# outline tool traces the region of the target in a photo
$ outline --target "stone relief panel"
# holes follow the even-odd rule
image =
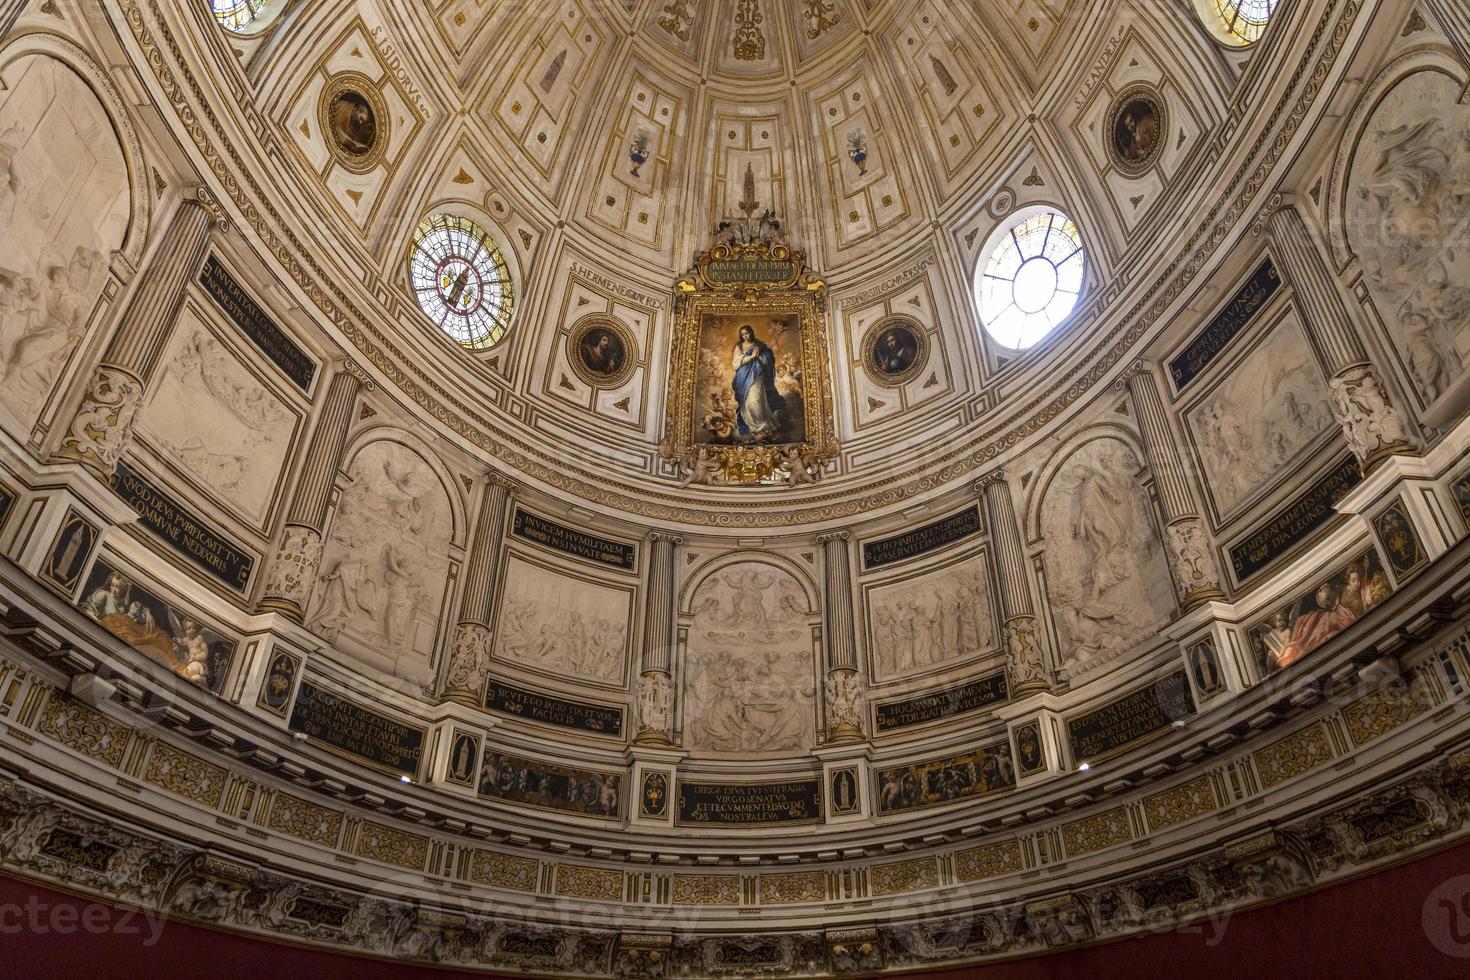
[[[1230,515],[1245,500],[1284,475],[1286,465],[1333,426],[1328,387],[1296,314],[1290,313],[1269,328],[1269,336],[1233,368],[1202,402],[1191,408],[1185,420],[1202,465],[1207,489],[1221,518]]]
[[[881,684],[957,663],[997,649],[987,553],[982,551],[955,563],[895,582],[868,587],[866,596],[869,636],[874,681]]]
[[[746,752],[803,749],[812,745],[815,721],[812,635],[806,597],[798,582],[784,570],[759,562],[745,562],[725,567],[702,581],[693,597],[683,677],[684,743],[693,751]]]
[[[626,675],[633,597],[632,590],[603,585],[582,577],[569,575],[510,553],[506,561],[493,659],[563,677],[571,676],[609,685],[621,685]]]
[[[138,432],[182,470],[196,478],[221,499],[233,505],[259,528],[264,525],[290,449],[297,418],[288,403],[261,381],[240,358],[216,338],[193,307],[184,308],[137,421]]]
[[[1153,523],[1148,495],[1138,479],[1142,464],[1130,447],[1117,438],[1103,436],[1078,446],[1051,477],[1039,509],[1048,593],[1060,648],[1059,655],[1063,669],[1074,675],[1102,665],[1155,635],[1174,610],[1173,590],[1164,552]]]
[[[311,630],[374,668],[413,683],[426,684],[433,680],[431,660],[448,582],[448,549],[452,539],[453,518],[449,493],[427,461],[414,450],[397,442],[382,440],[369,443],[358,452],[347,469],[347,484],[340,496],[324,551],[320,574],[306,622]]]
[[[1345,210],[1349,241],[1360,258],[1368,290],[1426,405],[1435,401],[1461,375],[1470,352],[1470,249],[1463,247],[1470,224],[1470,108],[1457,104],[1460,86],[1445,73],[1421,70],[1398,83],[1381,101],[1369,119],[1349,172]]]
[[[37,418],[68,358],[80,341],[106,281],[111,253],[121,247],[131,214],[126,163],[105,110],[81,78],[60,62],[38,54],[15,59],[0,75],[0,402],[16,422],[12,433],[23,439]]]

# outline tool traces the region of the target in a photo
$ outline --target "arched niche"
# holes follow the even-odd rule
[[[373,429],[350,448],[344,478],[324,546],[318,579],[306,619],[307,627],[333,644],[339,652],[376,671],[423,688],[434,681],[434,653],[448,617],[451,547],[460,545],[464,518],[450,478],[440,462],[419,441],[398,429]]]
[[[1340,261],[1358,260],[1367,292],[1382,322],[1393,354],[1430,421],[1440,421],[1465,404],[1466,369],[1470,364],[1470,251],[1462,247],[1470,219],[1470,108],[1458,103],[1463,76],[1435,53],[1423,52],[1397,62],[1375,82],[1350,123],[1348,148],[1336,167],[1334,192],[1329,198],[1335,210],[1334,243]],[[1450,411],[1435,411],[1447,400],[1456,403]]]
[[[815,742],[818,675],[815,636],[821,605],[817,591],[800,569],[769,553],[728,555],[703,567],[688,581],[679,599],[680,621],[686,636],[681,667],[682,695],[680,702],[684,747],[697,753],[732,753],[775,752],[800,755]]]
[[[1058,642],[1058,665],[1071,677],[1094,670],[1155,638],[1176,607],[1166,558],[1148,495],[1141,479],[1144,455],[1133,433],[1115,424],[1095,425],[1062,444],[1043,469],[1028,507],[1028,537],[1041,547],[1047,597]]]
[[[95,67],[68,43],[44,37],[6,48],[0,68],[0,268],[0,407],[0,418],[22,439],[44,410],[71,354],[81,345],[111,274],[115,257],[136,237],[135,203],[141,198],[131,180],[129,160],[110,112],[98,95],[98,90],[74,64]]]

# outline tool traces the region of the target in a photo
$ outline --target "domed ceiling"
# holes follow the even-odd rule
[[[332,317],[371,363],[463,439],[575,503],[693,525],[773,526],[827,522],[922,496],[972,469],[965,457],[990,457],[1047,408],[1039,396],[1068,387],[1058,366],[1099,355],[1108,301],[1134,277],[1127,270],[1187,226],[1160,218],[1193,207],[1207,185],[1174,178],[1200,165],[1244,56],[1218,44],[1195,12],[1161,4],[811,0],[570,2],[554,5],[321,3],[290,10],[253,34],[232,35],[201,22],[200,53],[223,92],[251,91],[247,117],[262,135],[242,131],[239,151],[264,199],[283,202],[277,220],[318,257],[311,281],[331,283]],[[672,286],[727,221],[741,229],[766,213],[830,291],[826,318],[836,449],[820,466],[821,485],[781,492],[688,486],[689,461],[661,455],[674,309]],[[1072,218],[1086,258],[1074,262],[1081,302],[1069,325],[1024,358],[982,330],[973,290],[977,264],[1014,217],[1045,206]],[[504,340],[470,352],[440,334],[414,304],[405,258],[419,221],[438,210],[463,214],[485,227],[503,251],[518,299]],[[326,105],[347,78],[383,119],[370,158],[335,150]],[[611,318],[628,368],[611,381],[578,369],[572,335],[592,317]],[[911,332],[919,363],[898,377],[864,367],[876,326],[898,316]],[[1111,148],[1123,105],[1136,96],[1154,107],[1149,158],[1136,167]]]

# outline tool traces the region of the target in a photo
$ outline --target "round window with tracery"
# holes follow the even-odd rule
[[[1061,212],[1048,208],[1022,210],[993,236],[991,251],[976,269],[975,293],[984,328],[996,342],[1011,350],[1023,350],[1035,345],[1070,315],[1082,292],[1086,256],[1075,223]]]
[[[487,347],[499,342],[508,332],[514,301],[513,283],[505,256],[493,238],[477,224],[465,216],[440,213],[423,219],[414,236],[410,267],[411,286],[421,309],[440,329],[463,346],[474,349]]]
[[[243,33],[253,25],[261,16],[268,0],[211,0],[211,8],[216,21],[226,30],[236,33]]]
[[[1219,24],[1227,40],[1238,45],[1252,44],[1262,36],[1279,0],[1213,0]]]

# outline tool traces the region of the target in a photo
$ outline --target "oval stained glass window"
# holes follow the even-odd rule
[[[211,0],[212,13],[218,23],[226,30],[236,33],[242,33],[261,16],[267,0]]]
[[[1085,254],[1077,228],[1070,218],[1051,208],[1022,211],[994,237],[992,250],[976,269],[975,296],[985,329],[1000,345],[1013,350],[1023,350],[1035,345],[1070,315],[1082,292],[1085,267]]]
[[[410,260],[410,285],[423,312],[447,335],[465,347],[475,349],[489,347],[503,339],[509,328],[514,302],[514,291],[510,271],[501,248],[488,232],[473,221],[461,215],[441,213],[428,216],[419,225],[415,233]]]
[[[1242,45],[1253,43],[1261,37],[1277,5],[1279,0],[1213,0],[1221,26],[1227,38],[1233,42]]]

